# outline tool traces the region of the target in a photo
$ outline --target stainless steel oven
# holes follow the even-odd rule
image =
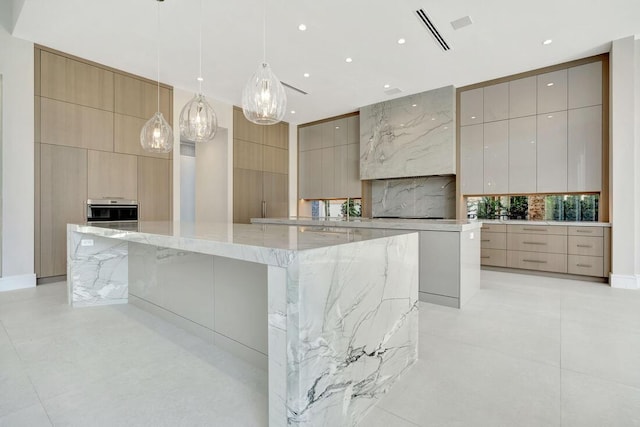
[[[87,202],[87,223],[111,223],[115,222],[122,223],[138,223],[138,217],[139,208],[137,200],[115,199],[89,199]]]

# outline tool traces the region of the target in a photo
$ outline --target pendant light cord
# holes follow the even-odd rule
[[[157,111],[160,112],[160,87],[159,83],[160,77],[160,0],[158,0],[157,3],[157,41],[156,39],[157,45]]]
[[[267,0],[264,0],[263,9],[263,64],[266,64],[266,25],[267,5]]]
[[[203,27],[202,23],[203,19],[203,0],[200,0],[200,12],[199,16],[200,20],[199,31],[199,73],[198,77],[199,87],[199,93],[202,94],[202,84],[203,80],[202,73],[202,31]]]

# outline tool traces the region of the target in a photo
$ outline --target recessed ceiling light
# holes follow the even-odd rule
[[[402,45],[403,44],[407,43],[405,42],[407,41],[403,38],[401,38],[397,40],[397,43]]]
[[[385,84],[384,87],[386,89],[390,87],[390,85],[389,84]]]
[[[546,86],[550,87],[554,85],[554,84],[555,83],[551,82],[546,84],[548,85]]]
[[[542,44],[544,45],[548,45],[552,43],[554,41],[551,39],[547,39],[543,41]]]
[[[309,73],[305,73],[302,75],[306,78],[310,77],[310,74]]]
[[[296,111],[295,110],[291,110],[291,114],[296,114]]]
[[[348,63],[351,63],[352,62],[352,58],[351,57],[348,57],[344,60]]]
[[[307,27],[305,24],[300,24],[298,27],[299,30],[302,31],[306,31]]]

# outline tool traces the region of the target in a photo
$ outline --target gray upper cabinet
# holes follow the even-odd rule
[[[536,116],[530,116],[509,120],[509,179],[508,186],[510,194],[514,194],[523,193],[528,194],[536,192]]]
[[[602,174],[602,110],[601,105],[568,110],[568,192],[595,192],[601,190]]]
[[[350,116],[338,119],[299,128],[299,172],[299,198],[304,199],[357,198],[361,197],[361,184],[359,176],[359,116]]]
[[[509,82],[509,117],[514,118],[535,115],[537,110],[536,95],[537,81],[535,76],[514,80]]]
[[[484,124],[484,151],[483,160],[484,190],[485,194],[504,194],[508,193],[508,166],[509,158],[508,153],[509,149],[508,138],[508,120],[493,122]]]
[[[489,122],[508,119],[509,115],[509,83],[502,83],[495,85],[484,87],[484,122]]]
[[[484,89],[482,88],[466,91],[465,91],[460,94],[460,125],[462,126],[483,123],[484,117],[484,102],[483,95]]]
[[[483,143],[484,139],[483,132],[484,127],[481,123],[477,125],[466,126],[460,127],[460,174],[461,190],[462,194],[468,194],[475,195],[484,193],[483,182],[484,182],[483,171]]]
[[[597,105],[602,104],[602,62],[594,62],[568,69],[568,108],[572,109]]]
[[[542,193],[567,192],[567,112],[563,111],[550,114],[544,114],[537,116],[537,192]]]
[[[567,69],[542,74],[537,76],[537,114],[567,110]]]

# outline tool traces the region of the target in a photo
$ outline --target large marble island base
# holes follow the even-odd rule
[[[210,335],[215,343],[241,356],[267,366],[269,379],[269,426],[351,426],[356,424],[393,384],[417,360],[418,318],[418,235],[413,231],[328,229],[258,225],[164,223],[140,223],[137,231],[81,225],[68,225],[68,280],[70,305],[81,306],[134,302],[153,310],[164,312]]]

